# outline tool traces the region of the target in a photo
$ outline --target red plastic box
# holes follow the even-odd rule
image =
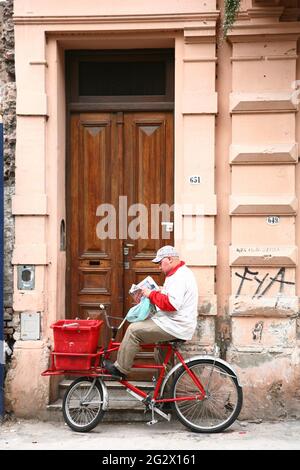
[[[94,355],[97,351],[98,342],[100,329],[103,323],[103,320],[60,320],[51,325],[54,335],[54,353],[61,353],[59,354],[54,354],[55,358],[55,368],[61,370],[87,370],[91,368]]]

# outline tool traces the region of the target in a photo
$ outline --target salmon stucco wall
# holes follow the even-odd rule
[[[300,369],[298,312],[299,284],[298,251],[299,239],[298,204],[299,192],[298,163],[300,126],[295,81],[300,80],[299,51],[300,22],[298,10],[286,2],[271,2],[267,5],[251,0],[242,1],[239,16],[226,41],[220,41],[217,25],[224,8],[224,1],[217,6],[215,0],[180,0],[148,3],[143,0],[104,2],[92,0],[83,4],[78,0],[57,1],[14,0],[14,13],[16,47],[17,113],[16,189],[13,201],[16,235],[13,257],[14,270],[14,308],[16,316],[26,310],[41,316],[41,338],[35,341],[24,341],[19,337],[15,343],[12,366],[7,376],[6,393],[8,406],[19,416],[43,416],[47,405],[55,395],[55,382],[39,375],[46,368],[52,339],[51,323],[66,316],[64,308],[66,256],[60,248],[60,226],[65,217],[65,162],[67,131],[66,127],[64,53],[69,49],[175,48],[175,155],[175,202],[183,208],[175,217],[175,241],[183,259],[192,267],[199,285],[199,323],[193,339],[186,347],[187,355],[200,350],[211,354],[217,342],[219,354],[235,367],[242,383],[245,397],[241,418],[276,418],[300,415]],[[17,267],[20,263],[34,265],[36,277],[35,289],[28,291],[17,289]],[[181,230],[188,232],[191,221],[201,222],[201,237],[193,239],[177,237]],[[190,185],[189,175],[200,175],[201,184]]]
[[[244,28],[241,19],[230,34],[231,52],[231,89],[229,100],[231,119],[231,139],[229,151],[230,181],[229,211],[230,215],[231,244],[229,254],[231,285],[229,303],[232,336],[226,359],[235,364],[244,387],[245,399],[242,415],[255,418],[299,416],[300,382],[299,330],[297,319],[299,309],[298,254],[298,231],[296,225],[299,197],[296,185],[296,175],[299,151],[299,135],[296,131],[296,123],[299,119],[298,107],[299,103],[294,92],[295,82],[299,77],[299,30],[292,30],[292,23],[279,21],[282,15],[282,6],[273,7],[273,15],[271,20],[267,8],[260,10],[260,21],[265,20],[264,34],[257,34],[262,25],[257,25],[256,34],[251,26]],[[254,22],[259,12],[254,8],[247,11]]]

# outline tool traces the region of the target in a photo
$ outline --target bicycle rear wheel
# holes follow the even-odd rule
[[[222,431],[229,427],[237,418],[241,410],[243,398],[242,389],[238,383],[237,378],[231,370],[217,360],[209,359],[200,359],[189,362],[187,365],[200,381],[206,393],[206,397],[204,399],[180,401],[172,403],[178,418],[184,425],[193,431],[201,433],[213,433]],[[178,371],[173,384],[172,393],[173,398],[177,398],[196,395],[200,393],[198,388],[183,366]]]
[[[97,380],[93,385],[93,378],[81,377],[72,382],[65,394],[63,400],[63,414],[65,421],[71,429],[77,432],[87,432],[95,428],[102,418],[104,414],[103,403],[103,394],[101,386]]]

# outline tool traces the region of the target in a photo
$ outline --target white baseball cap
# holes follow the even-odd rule
[[[158,250],[156,256],[151,262],[158,263],[164,258],[167,257],[179,257],[179,255],[175,248],[172,246],[168,245],[163,247]]]

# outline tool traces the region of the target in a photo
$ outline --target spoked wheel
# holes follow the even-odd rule
[[[80,377],[71,383],[65,394],[63,401],[63,414],[65,421],[71,429],[77,432],[87,432],[95,428],[102,418],[104,413],[103,404],[103,392],[100,384],[92,378],[84,377]]]
[[[175,411],[179,420],[186,426],[193,431],[201,433],[211,433],[223,431],[231,425],[237,418],[241,410],[243,398],[242,389],[238,383],[237,379],[233,372],[223,364],[212,359],[200,359],[187,363],[188,367],[198,378],[206,392],[206,397],[203,399],[180,401],[174,402]],[[179,370],[175,378],[172,393],[173,398],[190,397],[194,395],[201,395],[198,388],[183,366]]]

